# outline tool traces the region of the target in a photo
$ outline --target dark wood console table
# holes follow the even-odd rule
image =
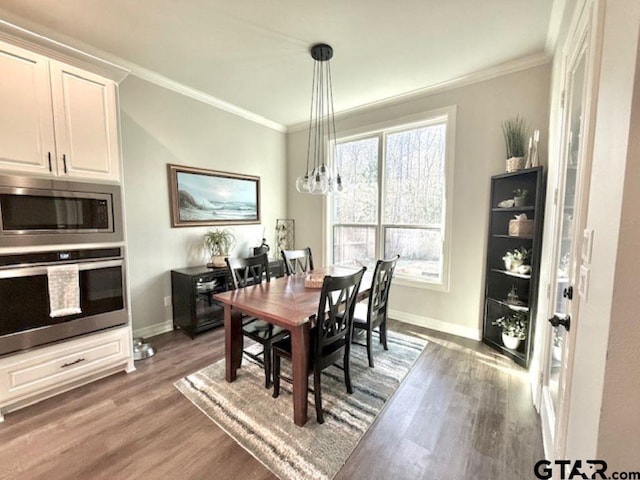
[[[199,333],[224,324],[224,312],[222,304],[212,298],[214,294],[229,290],[229,280],[226,268],[209,268],[205,266],[198,266],[186,268],[171,270],[173,322],[174,329],[181,329],[193,339]],[[284,275],[284,263],[280,260],[274,260],[269,262],[270,276],[275,277],[280,277]]]

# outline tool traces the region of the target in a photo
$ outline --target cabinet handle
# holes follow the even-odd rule
[[[47,152],[48,162],[49,171],[52,172],[52,167],[51,152]]]
[[[67,167],[66,160],[66,156],[64,153],[62,157],[63,159],[63,169],[65,174],[67,174]]]
[[[63,364],[60,368],[66,368],[75,365],[84,361],[85,361],[85,358],[80,358],[76,360],[75,361]]]

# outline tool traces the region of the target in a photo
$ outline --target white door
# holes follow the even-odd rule
[[[55,172],[55,157],[54,134],[48,59],[34,53],[0,42],[0,170],[24,172],[49,175]]]
[[[546,453],[553,458],[563,458],[566,436],[566,424],[570,392],[569,381],[573,364],[573,347],[579,322],[577,281],[582,260],[582,248],[587,196],[590,148],[590,99],[592,95],[594,74],[592,46],[594,42],[591,27],[593,8],[588,6],[582,13],[573,30],[573,34],[564,53],[564,81],[560,165],[555,191],[554,212],[555,219],[553,265],[551,276],[551,288],[548,314],[549,324],[542,327],[546,329],[546,344],[543,371],[541,414]]]
[[[63,176],[119,181],[119,148],[118,143],[116,90],[115,83],[104,78],[59,62],[51,61],[51,73],[56,133],[58,175]]]

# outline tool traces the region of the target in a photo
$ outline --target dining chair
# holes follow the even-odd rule
[[[281,252],[285,267],[285,271],[287,276],[294,274],[307,272],[314,270],[312,254],[310,247],[299,250],[282,250]]]
[[[308,375],[313,373],[317,423],[324,423],[321,392],[321,372],[328,367],[334,365],[343,369],[346,388],[349,394],[353,393],[350,375],[349,356],[352,330],[353,314],[357,299],[359,287],[366,267],[351,275],[337,277],[325,276],[321,292],[317,314],[315,318],[315,325],[310,334],[310,353]],[[275,342],[273,347],[274,359],[274,384],[273,398],[279,397],[281,379],[291,383],[292,380],[281,375],[281,358],[287,358],[291,361],[291,337]],[[342,366],[337,364],[342,358]]]
[[[243,349],[243,353],[263,365],[265,374],[265,388],[269,388],[272,383],[272,346],[276,341],[284,339],[288,334],[287,330],[251,316],[245,316],[242,322],[242,331],[243,335],[262,345],[263,350],[256,354]],[[243,288],[250,285],[260,284],[263,280],[270,282],[269,264],[267,254],[263,254],[243,259],[239,258],[226,258],[229,275],[233,289]]]
[[[372,337],[374,329],[378,328],[381,343],[382,343],[384,350],[388,350],[387,341],[387,322],[388,298],[393,274],[398,260],[400,256],[398,254],[396,257],[388,260],[378,260],[374,271],[370,296],[366,303],[358,303],[355,308],[353,322],[354,330],[364,330],[366,333],[366,345],[353,340],[352,343],[366,347],[367,351],[369,366],[373,368],[374,364],[372,346]]]

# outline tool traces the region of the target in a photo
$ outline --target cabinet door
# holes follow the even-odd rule
[[[7,171],[18,171],[41,174],[51,174],[55,169],[54,135],[50,88],[48,59],[23,49],[0,42],[0,169]]]
[[[58,164],[58,175],[62,176],[119,181],[119,149],[118,144],[116,87],[114,82],[104,78],[59,62],[51,61],[51,75]]]

